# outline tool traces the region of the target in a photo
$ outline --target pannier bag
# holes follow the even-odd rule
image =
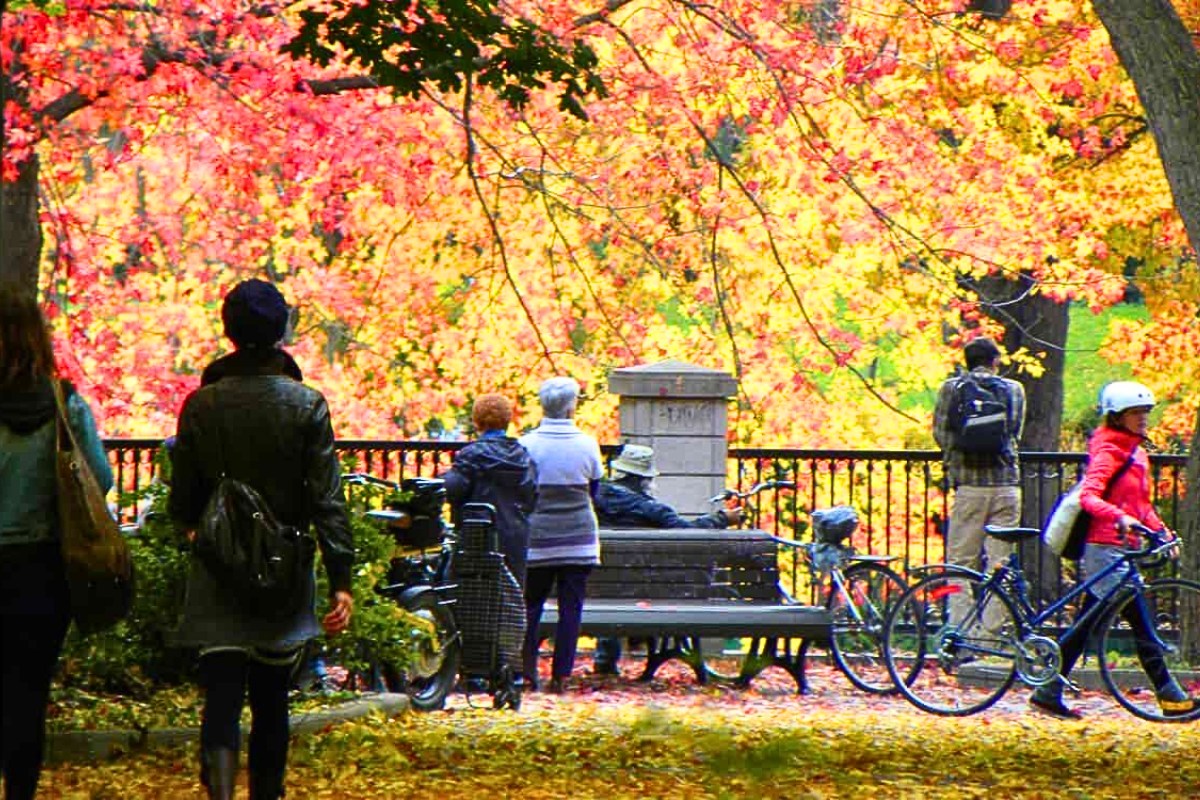
[[[400,492],[410,499],[391,507],[408,512],[408,517],[402,524],[390,526],[389,529],[399,546],[412,549],[428,549],[440,545],[443,533],[442,512],[446,497],[445,481],[440,479],[417,477],[402,479]]]
[[[840,544],[849,538],[857,528],[859,520],[856,510],[849,506],[835,506],[830,508],[816,510],[810,515],[813,521],[814,537],[817,542],[828,544]]]

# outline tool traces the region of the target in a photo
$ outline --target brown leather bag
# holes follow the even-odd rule
[[[72,618],[82,633],[94,633],[110,628],[130,613],[133,600],[133,568],[129,545],[109,511],[105,496],[80,449],[70,425],[62,388],[56,380],[53,384],[57,408],[56,433],[56,464],[57,496],[62,552],[69,589]]]

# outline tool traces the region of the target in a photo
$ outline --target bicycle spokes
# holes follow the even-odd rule
[[[872,693],[885,693],[896,691],[883,659],[883,634],[888,612],[906,589],[901,578],[885,566],[871,563],[858,563],[834,575],[834,588],[827,603],[833,622],[833,633],[831,637],[831,653],[837,666],[856,687]]]
[[[1015,680],[1018,654],[1014,632],[1018,629],[1015,613],[1007,600],[983,581],[970,576],[938,574],[919,581],[905,594],[889,617],[885,633],[885,659],[891,675],[906,698],[924,710],[943,715],[965,715],[985,709],[997,701]],[[911,678],[906,684],[901,681],[906,676]]]

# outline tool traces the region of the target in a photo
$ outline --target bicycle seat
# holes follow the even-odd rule
[[[1042,531],[1038,528],[1018,527],[1006,527],[990,525],[985,525],[984,528],[986,534],[1005,542],[1012,543],[1035,537],[1040,537]]]
[[[861,562],[888,563],[899,559],[900,557],[896,555],[868,554],[856,554],[848,556],[849,560],[853,562]]]

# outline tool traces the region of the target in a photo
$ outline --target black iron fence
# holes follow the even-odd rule
[[[806,538],[808,511],[834,505],[852,505],[858,510],[861,522],[852,544],[861,552],[896,556],[901,569],[941,561],[949,500],[943,476],[940,453],[931,451],[851,450],[814,450],[771,448],[732,448],[729,453],[728,485],[743,491],[761,481],[783,477],[796,483],[796,491],[765,492],[755,497],[748,515],[748,523],[787,538]],[[364,471],[393,481],[416,476],[434,477],[447,469],[462,442],[341,440],[337,446],[347,471]],[[1049,514],[1056,499],[1074,483],[1085,461],[1082,453],[1030,452],[1021,454],[1024,492],[1023,525],[1040,526]],[[124,439],[107,442],[120,490],[119,509],[125,521],[137,515],[138,493],[159,477],[158,440]],[[1187,457],[1175,455],[1151,455],[1153,496],[1162,517],[1172,529],[1177,527]],[[1062,580],[1057,559],[1046,558],[1036,546],[1024,555],[1026,570],[1047,593],[1057,590]],[[807,571],[795,563],[787,572],[793,595],[803,597],[810,593]],[[601,448],[609,460],[619,451],[619,445],[608,445]]]

